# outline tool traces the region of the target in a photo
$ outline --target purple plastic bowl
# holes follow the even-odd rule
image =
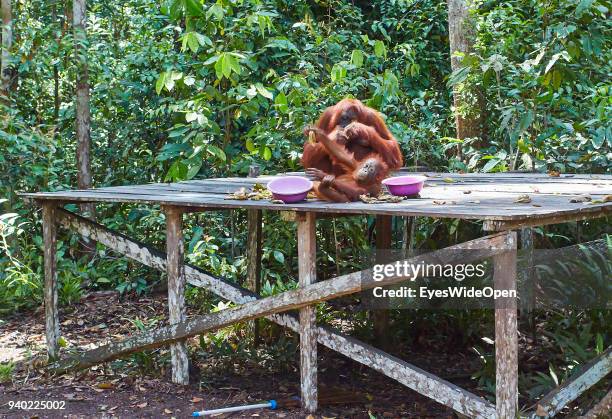
[[[294,176],[287,176],[285,177],[281,177],[274,179],[267,184],[267,188],[272,192],[274,199],[282,200],[285,203],[294,203],[306,199],[308,192],[313,188],[313,183],[308,179],[304,177]]]
[[[382,181],[392,195],[403,196],[409,196],[418,194],[422,190],[426,177],[417,175],[405,175],[407,176],[402,176],[387,178]]]

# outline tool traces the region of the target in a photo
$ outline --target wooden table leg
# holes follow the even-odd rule
[[[42,205],[42,217],[44,249],[44,295],[46,334],[48,355],[50,359],[56,359],[59,354],[59,342],[60,334],[58,308],[58,288],[57,279],[56,242],[57,233],[56,212],[56,204],[52,202],[44,202]]]
[[[528,317],[528,326],[534,341],[536,340],[535,310],[536,296],[535,298],[536,289],[535,285],[534,258],[534,248],[533,227],[526,227],[521,230],[520,236],[522,253],[525,260],[525,267],[524,278],[525,284],[524,288],[526,295],[526,304],[521,306],[526,308],[525,313]]]
[[[247,288],[259,295],[261,290],[261,269],[262,247],[262,210],[247,210]],[[254,346],[260,344],[260,334],[259,329],[261,319],[256,319],[249,323],[248,329],[252,332]],[[259,177],[259,166],[253,165],[249,169],[249,177]]]
[[[496,410],[498,419],[508,419],[515,418],[518,410],[518,340],[517,317],[517,302],[515,298],[496,299],[495,318],[495,347],[496,369]],[[516,253],[516,233],[508,232],[509,245],[515,247],[515,249],[498,254],[493,257],[494,267],[494,281],[495,289],[506,290],[516,290],[516,266],[517,258]]]
[[[170,324],[175,324],[184,321],[186,317],[184,297],[185,279],[184,260],[183,225],[182,221],[183,213],[181,209],[176,207],[165,207],[166,221],[167,268],[168,284],[168,297],[169,319]],[[184,341],[182,341],[171,344],[172,382],[185,385],[189,384],[188,361],[189,363],[187,348]]]
[[[310,305],[299,310],[300,330],[300,366],[302,407],[308,412],[313,413],[317,410],[318,399],[317,392],[317,346],[316,323],[316,305]],[[298,217],[297,224],[298,235],[299,285],[303,287],[316,282],[316,222],[315,213],[306,213]]]
[[[383,253],[391,248],[392,236],[392,220],[391,216],[385,215],[376,215],[376,254],[377,263],[386,263]],[[374,336],[375,342],[381,347],[386,349],[389,345],[389,325],[390,321],[388,308],[384,307],[373,310]]]

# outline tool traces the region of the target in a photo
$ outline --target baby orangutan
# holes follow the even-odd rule
[[[344,147],[333,140],[321,129],[314,127],[308,127],[305,132],[313,132],[332,158],[345,169],[345,173],[337,176],[316,168],[307,168],[305,172],[309,176],[315,179],[313,190],[319,198],[329,201],[345,203],[359,200],[360,195],[365,194],[378,195],[381,189],[381,182],[388,174],[389,170],[387,164],[374,153],[359,161],[355,159],[354,154],[350,152]]]

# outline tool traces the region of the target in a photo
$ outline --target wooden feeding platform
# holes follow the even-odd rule
[[[315,226],[317,218],[363,214],[377,216],[377,247],[382,249],[390,247],[390,216],[482,220],[487,236],[411,258],[412,263],[435,261],[443,257],[445,263],[467,263],[465,253],[447,251],[471,249],[475,259],[493,257],[495,287],[508,290],[516,288],[516,268],[517,230],[521,228],[523,247],[530,247],[532,242],[531,227],[604,217],[612,210],[612,175],[564,175],[553,177],[543,174],[508,173],[486,174],[419,173],[428,178],[420,197],[395,203],[332,203],[315,200],[294,204],[277,204],[267,200],[227,200],[227,194],[268,182],[273,176],[195,180],[183,182],[109,187],[87,190],[74,190],[21,194],[24,198],[37,201],[42,207],[45,263],[45,308],[48,351],[57,371],[84,368],[138,351],[167,344],[171,346],[172,381],[182,384],[188,384],[188,358],[184,339],[242,321],[265,317],[300,334],[302,406],[311,413],[317,410],[317,343],[343,354],[464,415],[476,418],[512,418],[518,416],[518,340],[516,299],[508,299],[495,308],[496,398],[495,404],[381,350],[316,322],[315,303],[379,286],[389,285],[406,280],[398,277],[370,283],[366,270],[316,282],[316,243]],[[60,330],[57,306],[56,247],[57,225],[75,231],[145,265],[168,272],[169,326],[103,345],[83,353],[58,359]],[[242,288],[184,262],[182,217],[185,212],[205,212],[222,209],[248,209],[248,282],[253,290]],[[264,298],[257,295],[261,252],[261,210],[285,211],[285,219],[297,221],[299,284],[297,289]],[[160,205],[165,213],[167,226],[167,249],[165,253],[64,209],[64,203],[131,203]],[[612,354],[610,348],[539,402],[533,416],[553,416],[612,370]],[[191,318],[185,316],[184,288],[186,282],[206,289],[238,305],[234,308]],[[284,312],[299,309],[299,317]]]

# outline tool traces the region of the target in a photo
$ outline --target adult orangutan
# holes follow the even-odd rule
[[[315,134],[321,144],[329,154],[334,162],[343,168],[344,174],[336,175],[317,168],[306,168],[306,174],[315,179],[313,188],[318,197],[325,200],[336,202],[346,202],[357,201],[362,194],[378,195],[381,188],[381,182],[388,174],[389,170],[387,164],[374,152],[359,161],[354,157],[354,153],[350,152],[342,145],[332,139],[321,129],[314,127],[307,127],[305,132]]]
[[[355,160],[360,161],[373,154],[379,157],[387,166],[389,170],[396,170],[402,167],[403,161],[399,144],[387,127],[379,113],[375,110],[366,106],[360,101],[356,99],[343,99],[335,105],[327,108],[316,123],[315,127],[321,130],[333,141],[343,146],[353,154]],[[344,174],[346,170],[343,166],[336,163],[324,145],[318,142],[307,141],[304,146],[302,161],[304,168],[316,168],[328,173],[336,175]]]

